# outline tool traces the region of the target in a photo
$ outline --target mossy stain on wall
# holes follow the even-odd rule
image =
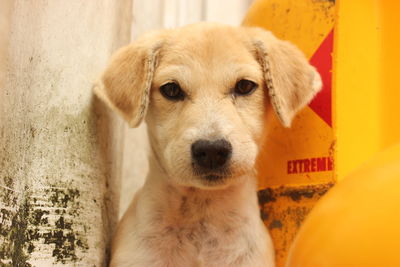
[[[29,263],[29,255],[36,252],[41,246],[45,245],[52,248],[51,254],[55,263],[63,263],[74,262],[78,260],[77,251],[79,250],[84,251],[88,249],[87,239],[85,235],[84,227],[76,223],[76,219],[79,215],[79,209],[80,205],[79,201],[80,191],[77,189],[54,187],[50,186],[41,192],[32,193],[27,190],[21,205],[15,210],[4,208],[0,209],[0,237],[3,241],[0,245],[0,266],[31,266]]]

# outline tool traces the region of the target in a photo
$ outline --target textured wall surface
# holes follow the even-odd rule
[[[10,29],[7,49],[0,48],[3,78],[0,90],[0,265],[11,266],[103,266],[110,234],[116,222],[116,207],[113,201],[116,195],[119,180],[121,149],[122,122],[109,113],[93,98],[91,88],[112,52],[118,47],[129,41],[131,20],[131,0],[118,1],[108,0],[86,1],[13,1],[8,18],[8,25],[2,20],[2,33]],[[7,46],[3,40],[0,46]]]

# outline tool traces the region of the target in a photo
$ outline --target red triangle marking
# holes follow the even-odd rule
[[[333,28],[314,54],[310,60],[311,64],[316,67],[321,76],[323,84],[322,90],[320,91],[309,105],[310,108],[316,113],[330,126],[332,126],[332,70],[332,63],[333,41]]]

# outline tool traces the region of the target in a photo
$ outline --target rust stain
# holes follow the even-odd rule
[[[269,230],[274,243],[278,266],[284,266],[284,264],[288,250],[299,228],[309,212],[315,204],[335,183],[324,183],[322,184],[299,186],[284,186],[273,188],[267,188],[259,191],[258,193],[261,210],[261,216],[265,224]]]

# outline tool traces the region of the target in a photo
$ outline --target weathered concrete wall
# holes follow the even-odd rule
[[[124,43],[128,42],[130,34],[131,0],[66,1],[58,0],[29,0],[25,1],[12,1],[9,30],[8,51],[0,50],[6,60],[3,83],[0,89],[0,266],[54,266],[58,265],[81,266],[103,266],[110,234],[115,223],[117,212],[113,200],[118,191],[120,168],[121,146],[122,122],[111,115],[92,96],[91,87],[112,52]]]

